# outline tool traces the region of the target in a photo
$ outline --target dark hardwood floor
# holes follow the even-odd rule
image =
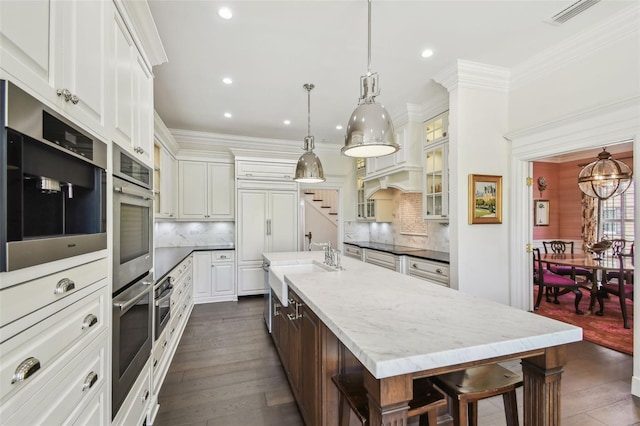
[[[198,425],[294,426],[303,424],[274,347],[262,320],[263,298],[251,297],[236,302],[196,305],[181,340],[159,396],[160,408],[154,426]],[[640,425],[640,399],[631,396],[632,357],[586,342],[569,345],[569,359],[562,381],[562,417],[564,426],[609,426]],[[499,426],[505,423],[501,397],[481,401],[479,409],[479,426]],[[514,371],[522,372],[518,361],[503,364]],[[518,392],[519,414],[522,414],[522,389]]]

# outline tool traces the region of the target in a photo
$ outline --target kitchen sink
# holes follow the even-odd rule
[[[288,287],[285,281],[285,276],[297,274],[317,273],[330,272],[335,271],[335,269],[329,266],[319,262],[314,261],[307,263],[302,263],[279,265],[272,265],[269,269],[269,283],[272,289],[276,294],[284,306],[288,306]]]

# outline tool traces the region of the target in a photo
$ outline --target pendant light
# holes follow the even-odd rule
[[[322,164],[321,164],[320,160],[313,151],[314,147],[314,138],[311,134],[310,129],[310,92],[315,86],[312,84],[308,83],[303,85],[303,88],[308,92],[308,135],[304,139],[304,149],[305,151],[298,160],[294,180],[303,183],[319,183],[325,181]]]
[[[368,0],[368,73],[360,78],[360,94],[359,105],[352,113],[347,126],[347,132],[345,138],[345,144],[341,151],[343,155],[362,158],[383,156],[392,154],[401,148],[395,141],[395,135],[393,123],[387,111],[382,105],[375,102],[375,98],[380,93],[377,73],[371,73],[371,0]]]
[[[581,171],[578,178],[578,183],[580,190],[588,196],[604,200],[624,193],[628,188],[632,180],[632,170],[624,163],[617,160],[611,159],[611,154],[604,149],[598,156],[598,160],[588,164]]]

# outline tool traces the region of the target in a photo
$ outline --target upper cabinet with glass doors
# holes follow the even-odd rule
[[[448,142],[448,111],[428,120],[424,123],[425,135],[423,142],[423,216],[424,220],[448,222],[449,218],[449,197]]]

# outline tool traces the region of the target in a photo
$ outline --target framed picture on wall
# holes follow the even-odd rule
[[[549,200],[534,200],[534,226],[549,226]]]
[[[501,211],[502,211],[502,176],[483,175],[469,174],[469,224],[498,224],[502,223]]]

